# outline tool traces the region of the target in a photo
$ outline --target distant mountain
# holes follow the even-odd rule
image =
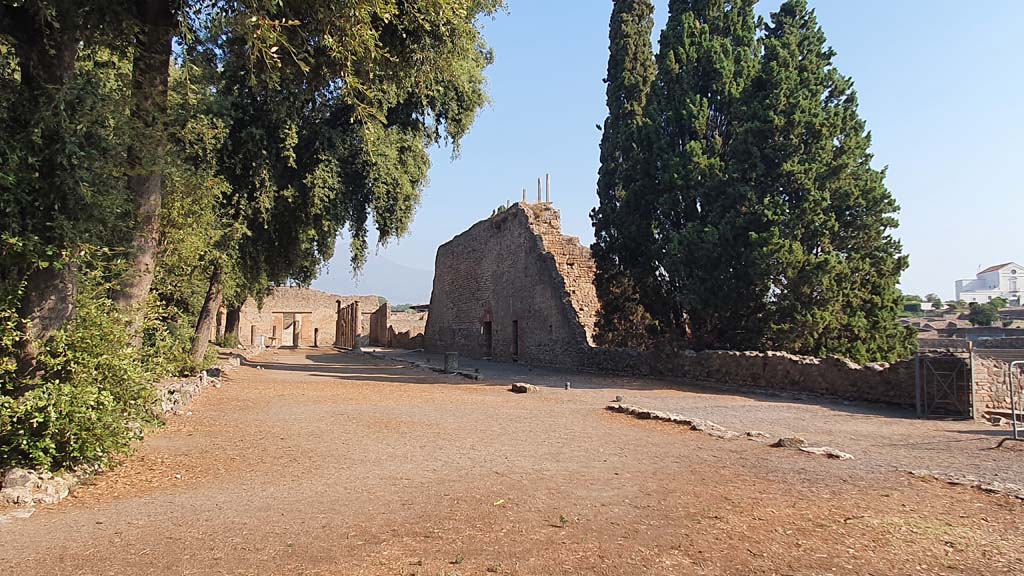
[[[314,282],[311,287],[340,295],[376,295],[384,297],[392,304],[429,304],[433,278],[433,271],[414,268],[371,254],[363,270],[358,277],[354,277],[346,259],[335,258],[332,262],[334,266]]]

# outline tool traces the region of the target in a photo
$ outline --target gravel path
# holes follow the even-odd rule
[[[621,394],[627,403],[649,409],[670,412],[711,421],[727,429],[739,432],[762,431],[773,437],[800,436],[815,446],[829,446],[855,455],[854,466],[870,471],[926,470],[975,477],[983,481],[1024,485],[1024,444],[1006,443],[1002,449],[995,449],[1002,439],[1013,436],[1008,426],[996,427],[983,422],[955,420],[918,420],[912,411],[883,405],[750,392],[734,388],[650,379],[594,375],[475,360],[463,360],[463,366],[479,370],[487,380],[506,383],[521,381],[552,388],[561,388],[570,380],[573,388],[591,390],[609,389],[608,399]],[[440,365],[443,359],[438,355],[389,350],[380,352],[390,357]]]
[[[1020,502],[864,465],[866,451],[850,463],[750,442],[721,440],[671,424],[637,420],[603,410],[614,395],[666,403],[688,402],[689,393],[648,381],[581,378],[570,392],[555,388],[560,373],[526,372],[547,389],[524,395],[510,394],[499,373],[476,382],[359,354],[296,350],[267,353],[258,367],[243,367],[190,406],[193,416],[175,418],[141,445],[139,452],[62,503],[0,527],[0,574],[350,575],[587,574],[1011,574],[1024,569]],[[709,411],[726,396],[701,392]],[[738,396],[737,407],[756,401]],[[795,415],[809,408],[790,403]]]

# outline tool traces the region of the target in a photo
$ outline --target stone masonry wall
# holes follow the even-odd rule
[[[410,310],[403,312],[391,312],[389,316],[387,346],[394,348],[409,349],[418,349],[423,347],[423,339],[427,323],[428,313]]]
[[[589,248],[582,246],[578,238],[563,235],[561,231],[560,216],[557,210],[535,210],[532,222],[534,230],[540,238],[545,251],[553,257],[559,273],[563,281],[570,300],[587,335],[588,343],[592,344],[599,306],[594,280],[596,273],[596,265],[591,255]]]
[[[371,315],[370,324],[368,335],[368,341],[371,346],[387,346],[388,342],[388,330],[391,305],[384,301]]]
[[[280,340],[283,329],[282,313],[302,313],[302,336],[299,342],[299,346],[312,346],[314,330],[318,346],[334,346],[336,338],[336,330],[339,306],[345,307],[359,300],[362,310],[373,311],[380,305],[381,298],[377,296],[342,296],[311,289],[291,287],[277,287],[264,300],[261,307],[253,298],[248,299],[241,309],[239,323],[239,339],[241,344],[249,346],[253,344],[252,335],[268,337],[276,335]],[[368,334],[370,318],[368,314],[363,320],[363,334]]]
[[[1009,381],[1010,371],[1010,363],[1000,359],[975,356],[974,368],[975,395],[979,413],[987,410],[1000,411],[1010,411]],[[1019,408],[1024,405],[1020,396],[1024,391],[1024,366],[1018,366],[1013,376],[1014,390]]]
[[[517,203],[501,213],[478,223],[438,249],[430,310],[426,325],[425,342],[427,350],[459,352],[468,356],[522,361],[551,366],[572,366],[572,355],[590,342],[597,305],[593,284],[593,264],[588,251],[575,240],[561,236],[558,213],[548,204]]]
[[[1003,338],[982,338],[974,342],[975,347],[981,349],[988,349],[1017,350],[1024,349],[1024,337],[1005,337]]]
[[[816,394],[854,400],[909,405],[915,404],[915,367],[913,358],[891,364],[880,363],[862,366],[842,358],[832,357],[822,359],[779,352],[687,351],[670,352],[660,351],[647,352],[610,348],[590,348],[575,355],[578,369],[597,372],[615,372],[685,379],[689,381],[732,385],[755,389]]]

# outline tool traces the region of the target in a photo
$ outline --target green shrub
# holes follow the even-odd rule
[[[55,470],[73,468],[83,464],[105,464],[128,451],[142,426],[157,423],[153,408],[156,397],[152,383],[157,376],[132,347],[126,320],[107,296],[106,286],[99,276],[83,273],[75,318],[45,344],[38,358],[43,376],[29,382],[18,382],[14,377],[12,358],[17,336],[6,330],[2,341],[4,362],[0,368],[0,463]],[[18,321],[9,305],[0,314],[0,321],[5,328]]]
[[[239,339],[237,334],[233,333],[225,333],[223,337],[217,342],[217,346],[228,349],[233,349],[238,347],[239,343]]]

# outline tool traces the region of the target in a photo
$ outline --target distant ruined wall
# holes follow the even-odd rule
[[[388,346],[388,330],[391,305],[384,301],[371,315],[368,336],[368,341],[371,346]]]
[[[1002,349],[1006,350],[1013,349],[1024,349],[1024,337],[1004,337],[1002,338],[983,338],[979,339],[974,342],[975,347],[979,349]]]
[[[381,299],[377,296],[341,296],[312,289],[291,287],[276,287],[264,300],[261,307],[253,298],[248,299],[240,310],[239,323],[239,342],[244,345],[253,345],[252,336],[277,337],[280,341],[284,328],[282,313],[303,313],[308,315],[303,317],[299,346],[312,346],[314,330],[318,346],[334,346],[336,339],[338,309],[359,301],[363,309],[372,311],[380,305]],[[369,316],[364,321],[364,335],[369,333]]]
[[[517,203],[501,213],[478,223],[438,249],[429,315],[426,322],[425,345],[428,350],[440,352],[458,352],[468,356],[521,361],[552,366],[572,366],[571,354],[590,344],[597,307],[597,298],[593,283],[594,266],[588,250],[575,239],[561,236],[558,212],[547,204]]]
[[[392,348],[407,349],[418,349],[423,348],[424,335],[428,316],[428,312],[420,312],[411,310],[403,312],[391,312],[389,316],[387,346]]]

